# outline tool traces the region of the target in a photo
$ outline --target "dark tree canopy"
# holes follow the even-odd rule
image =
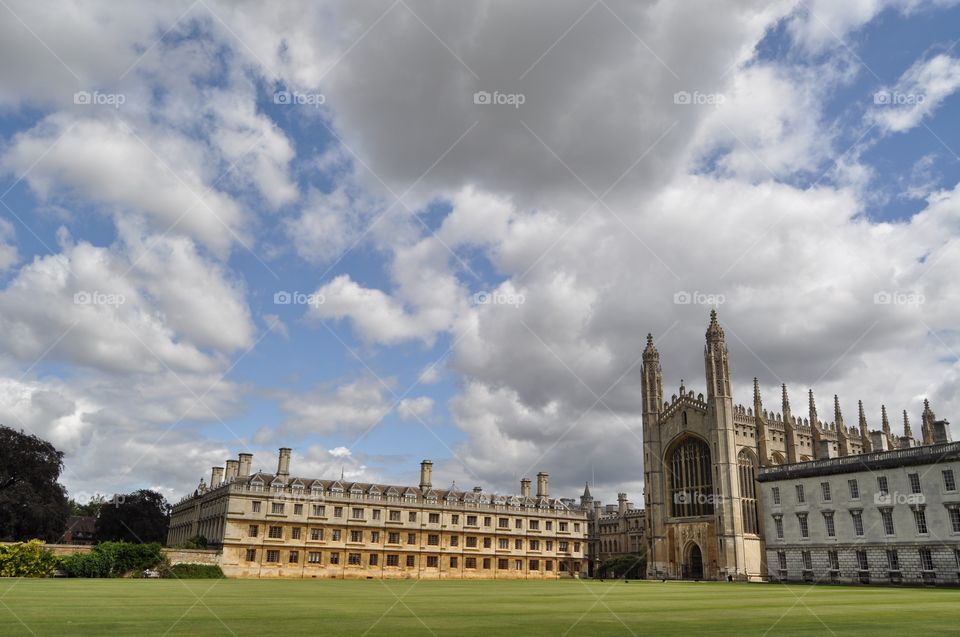
[[[47,442],[35,436],[0,425],[0,539],[21,541],[37,538],[56,543],[61,539],[70,510],[64,487],[58,481],[63,465],[63,454]]]
[[[121,540],[131,542],[149,543],[154,542],[165,543],[169,521],[170,506],[161,494],[150,490],[139,490],[130,494],[118,495],[102,504],[96,527],[98,541]]]

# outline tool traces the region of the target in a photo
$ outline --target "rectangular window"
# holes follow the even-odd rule
[[[434,524],[439,524],[440,522],[440,514],[438,513],[430,513],[429,516],[429,523]]]
[[[784,551],[777,551],[778,561],[778,566],[781,571],[787,571],[787,564],[786,555]]]
[[[914,507],[913,512],[916,525],[917,534],[924,534],[928,533],[925,511],[923,507]]]
[[[888,481],[886,476],[878,476],[877,479],[878,492],[882,495],[888,495],[889,492],[888,487]]]
[[[266,557],[266,562],[271,563],[278,563],[280,560],[280,550],[268,550]]]
[[[331,540],[335,542],[339,542],[341,539],[341,533],[342,533],[340,529],[333,529],[331,532]]]
[[[321,552],[308,552],[308,563],[313,564],[317,564],[321,563]]]
[[[293,564],[298,563],[299,559],[299,551],[293,550],[289,551],[288,562]]]
[[[926,548],[919,549],[921,565],[921,569],[925,571],[933,571],[934,567],[931,550]]]
[[[502,517],[498,519],[498,527],[501,528],[508,528],[509,526],[509,522],[508,518]]]
[[[850,498],[854,500],[859,500],[860,496],[858,481],[855,479],[849,479],[848,483]]]
[[[408,513],[408,521],[411,522],[416,522],[417,520],[417,513],[412,511]]]
[[[368,564],[372,566],[374,566],[378,565],[378,555],[376,554],[370,554],[368,560]]]
[[[348,553],[348,564],[351,565],[357,566],[361,565],[361,553]]]
[[[893,510],[890,508],[882,508],[880,511],[885,535],[891,536],[895,534],[895,530],[893,516]]]
[[[545,570],[548,571],[553,571],[554,565],[554,564],[553,560],[546,560],[545,565]]]
[[[269,528],[268,537],[274,539],[280,539],[283,535],[281,526],[270,526]]]
[[[466,524],[469,526],[477,526],[477,516],[475,515],[468,515]]]
[[[548,551],[552,551],[553,549],[553,541],[551,540],[547,540],[546,543],[546,550]]]
[[[355,507],[351,509],[351,515],[352,519],[364,519],[364,509],[359,507]]]
[[[371,531],[371,535],[370,539],[371,543],[379,544],[380,540],[380,532],[378,531]]]
[[[829,550],[827,551],[829,566],[830,570],[837,571],[839,570],[839,561],[838,552],[835,550]]]
[[[395,567],[399,565],[399,554],[388,554],[386,558],[386,565]]]
[[[514,569],[517,570],[522,570],[523,568],[523,564],[522,560],[518,559],[517,558],[514,562]]]
[[[466,539],[466,546],[470,548],[476,548],[477,546],[477,537],[473,536],[467,536]]]
[[[803,567],[806,570],[812,570],[813,566],[812,561],[811,551],[802,551],[802,555]]]
[[[772,487],[771,493],[774,505],[780,505],[781,501],[780,488],[778,487]]]
[[[440,538],[439,534],[428,534],[427,544],[433,546],[438,546],[440,542]]]
[[[951,522],[952,530],[955,533],[960,533],[960,507],[956,506],[952,506],[948,510],[949,517]]]
[[[804,485],[799,484],[795,486],[796,492],[796,498],[798,503],[805,503]]]
[[[506,570],[509,566],[508,559],[506,559],[500,558],[502,559],[498,559],[498,564],[497,568]]]
[[[271,514],[283,514],[285,506],[284,503],[273,502],[271,505]]]
[[[261,511],[261,502],[259,501],[255,501],[253,502],[252,503],[252,512],[257,513]]]
[[[341,506],[335,506],[334,509],[334,517],[338,518],[342,518],[343,516],[343,507]]]
[[[492,544],[492,538],[486,536],[483,540],[483,548],[487,549],[491,548]]]
[[[540,541],[535,539],[533,539],[529,541],[529,547],[531,551],[539,551],[540,549]]]
[[[897,551],[892,549],[886,551],[887,560],[889,570],[894,571],[900,571],[900,566],[899,559]]]
[[[389,521],[399,522],[401,519],[401,512],[398,510],[390,510],[389,513]]]
[[[429,568],[437,568],[439,563],[438,556],[434,556],[430,555],[432,556],[427,556],[426,561],[426,566]]]
[[[539,560],[533,559],[529,561],[529,570],[534,571],[538,571],[539,569]]]
[[[297,540],[301,538],[301,528],[299,527],[293,527],[291,530],[291,539]]]
[[[514,546],[515,550],[522,550],[523,547],[523,543],[522,539],[515,539]]]
[[[869,566],[868,561],[867,554],[865,550],[856,550],[856,556],[859,570],[864,571],[869,570]]]
[[[312,515],[316,517],[320,517],[325,516],[325,505],[312,505],[312,511],[313,511]]]
[[[301,504],[295,504],[294,507],[294,514],[297,515],[302,515],[303,513],[303,505]]]
[[[458,514],[452,514],[451,517],[451,524],[454,525],[459,525],[460,523],[460,515]]]
[[[249,525],[248,530],[248,536],[251,537],[258,537],[258,533],[259,529],[258,525]]]
[[[564,521],[560,521],[562,522],[559,522],[559,531],[562,532],[567,532],[568,530],[568,523]]]
[[[802,538],[809,538],[809,530],[808,525],[807,514],[797,514],[800,530],[800,534]]]
[[[498,548],[501,549],[508,549],[509,547],[509,543],[508,539],[504,538],[500,538],[498,541]]]
[[[329,556],[329,563],[332,565],[338,565],[340,561],[340,556],[339,552],[331,552]]]
[[[416,534],[414,533],[408,533],[407,540],[407,544],[410,545],[416,544]]]
[[[920,480],[920,477],[918,473],[912,473],[908,475],[911,488],[911,494],[922,494],[922,488]]]
[[[454,536],[450,536],[449,542],[451,547],[455,547],[459,545],[459,536],[453,535]]]
[[[483,569],[487,570],[491,569],[492,562],[492,558],[483,558],[482,563],[482,565]]]
[[[375,520],[380,520],[381,518],[382,511],[379,509],[376,509],[372,510],[372,519]]]
[[[558,551],[561,552],[568,552],[569,545],[568,542],[564,541],[560,541],[559,543],[558,541]]]
[[[466,557],[465,560],[465,568],[470,569],[476,569],[477,563],[477,558],[473,557]]]
[[[415,565],[415,556],[411,555],[407,555],[406,558],[406,566],[409,567],[414,567]]]
[[[450,568],[458,568],[458,557],[456,556],[451,556],[449,560],[449,564]]]
[[[580,523],[574,523],[574,532],[580,532]]]
[[[247,549],[246,552],[246,561],[256,561],[256,549]]]
[[[781,516],[774,516],[774,519],[777,539],[784,539],[784,530],[783,521]]]
[[[529,529],[532,530],[539,530],[539,521],[537,520],[530,520],[529,523]]]
[[[358,530],[350,530],[350,542],[358,543],[363,541],[362,531]]]
[[[492,517],[490,516],[485,516],[484,519],[484,527],[488,527],[492,525]]]
[[[400,532],[389,532],[387,542],[389,544],[400,544]]]
[[[548,532],[549,531],[553,530],[553,522],[551,521],[546,521],[545,524],[545,528]]]
[[[828,537],[835,537],[836,535],[834,516],[833,512],[824,512],[823,514],[825,526],[826,533]]]
[[[831,490],[829,482],[821,482],[821,491],[822,499],[825,503],[831,501]]]
[[[944,484],[945,491],[955,491],[957,487],[956,488],[956,483],[954,473],[952,469],[947,469],[942,471],[942,475]]]
[[[864,530],[862,518],[862,512],[858,510],[850,512],[852,517],[854,527],[855,535],[860,536],[864,536]]]

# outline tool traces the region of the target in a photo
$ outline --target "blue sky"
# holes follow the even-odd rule
[[[847,401],[914,411],[926,395],[945,411],[956,409],[958,285],[949,273],[956,260],[960,55],[955,46],[960,10],[954,3],[860,3],[858,12],[818,2],[753,9],[723,2],[702,10],[654,4],[564,2],[545,7],[476,6],[461,14],[437,2],[333,3],[270,14],[225,3],[102,11],[66,0],[61,8],[12,2],[0,33],[4,64],[0,102],[0,229],[2,422],[47,436],[67,452],[66,485],[77,496],[151,486],[175,498],[229,455],[251,449],[257,466],[272,470],[278,445],[295,448],[294,472],[409,482],[424,456],[438,462],[437,479],[515,491],[518,478],[547,469],[562,495],[574,495],[588,479],[603,499],[623,490],[640,499],[638,359],[646,332],[657,334],[669,383],[701,387],[700,341],[709,307],[674,303],[678,290],[721,297],[741,401],[755,375],[772,396],[781,382]],[[481,104],[471,98],[477,90],[523,94],[524,105]],[[76,293],[127,294],[123,305],[76,304]],[[675,104],[677,90],[720,97],[720,106]],[[275,103],[278,90],[321,98],[323,105]],[[123,98],[122,105],[75,103],[77,91]],[[282,291],[324,299],[314,307],[274,302]],[[873,296],[888,290],[906,301],[878,306]],[[902,104],[876,103],[883,90]]]

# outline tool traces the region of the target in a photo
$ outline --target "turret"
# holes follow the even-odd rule
[[[422,490],[426,490],[432,488],[432,461],[425,459],[421,462],[419,488]]]
[[[834,398],[835,423],[837,432],[837,439],[838,455],[843,456],[851,455],[848,430],[844,424],[838,397],[835,393]]]
[[[881,429],[887,441],[888,448],[892,449],[896,446],[894,440],[885,405],[881,405]]]
[[[285,482],[289,479],[290,469],[290,461],[292,450],[289,448],[284,447],[279,449],[278,462],[278,467],[276,477]]]
[[[859,430],[861,439],[862,451],[864,453],[869,453],[872,449],[872,445],[862,400],[858,401],[858,410]]]
[[[909,448],[917,446],[914,438],[907,411],[905,409],[903,412],[904,434],[901,438],[899,447],[903,448]]]
[[[787,388],[786,384],[782,384],[782,407],[784,426],[784,442],[786,449],[787,463],[794,463],[799,461],[797,436],[793,422],[792,412],[789,400]]]
[[[922,419],[921,433],[923,445],[929,445],[934,444],[934,435],[933,437],[934,423],[936,418],[930,407],[929,400],[924,398],[924,408],[921,419]]]
[[[706,343],[704,351],[708,398],[716,396],[721,397],[731,397],[730,384],[730,373],[728,355],[724,332],[718,322],[716,310],[711,310],[710,321],[705,335]]]
[[[642,356],[642,398],[644,415],[659,414],[663,402],[662,379],[662,371],[660,365],[659,354],[654,344],[652,334],[648,334],[646,347]]]

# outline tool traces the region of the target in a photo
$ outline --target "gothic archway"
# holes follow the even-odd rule
[[[683,578],[688,579],[700,580],[704,579],[703,558],[702,552],[697,542],[692,542],[686,547],[683,566]]]

